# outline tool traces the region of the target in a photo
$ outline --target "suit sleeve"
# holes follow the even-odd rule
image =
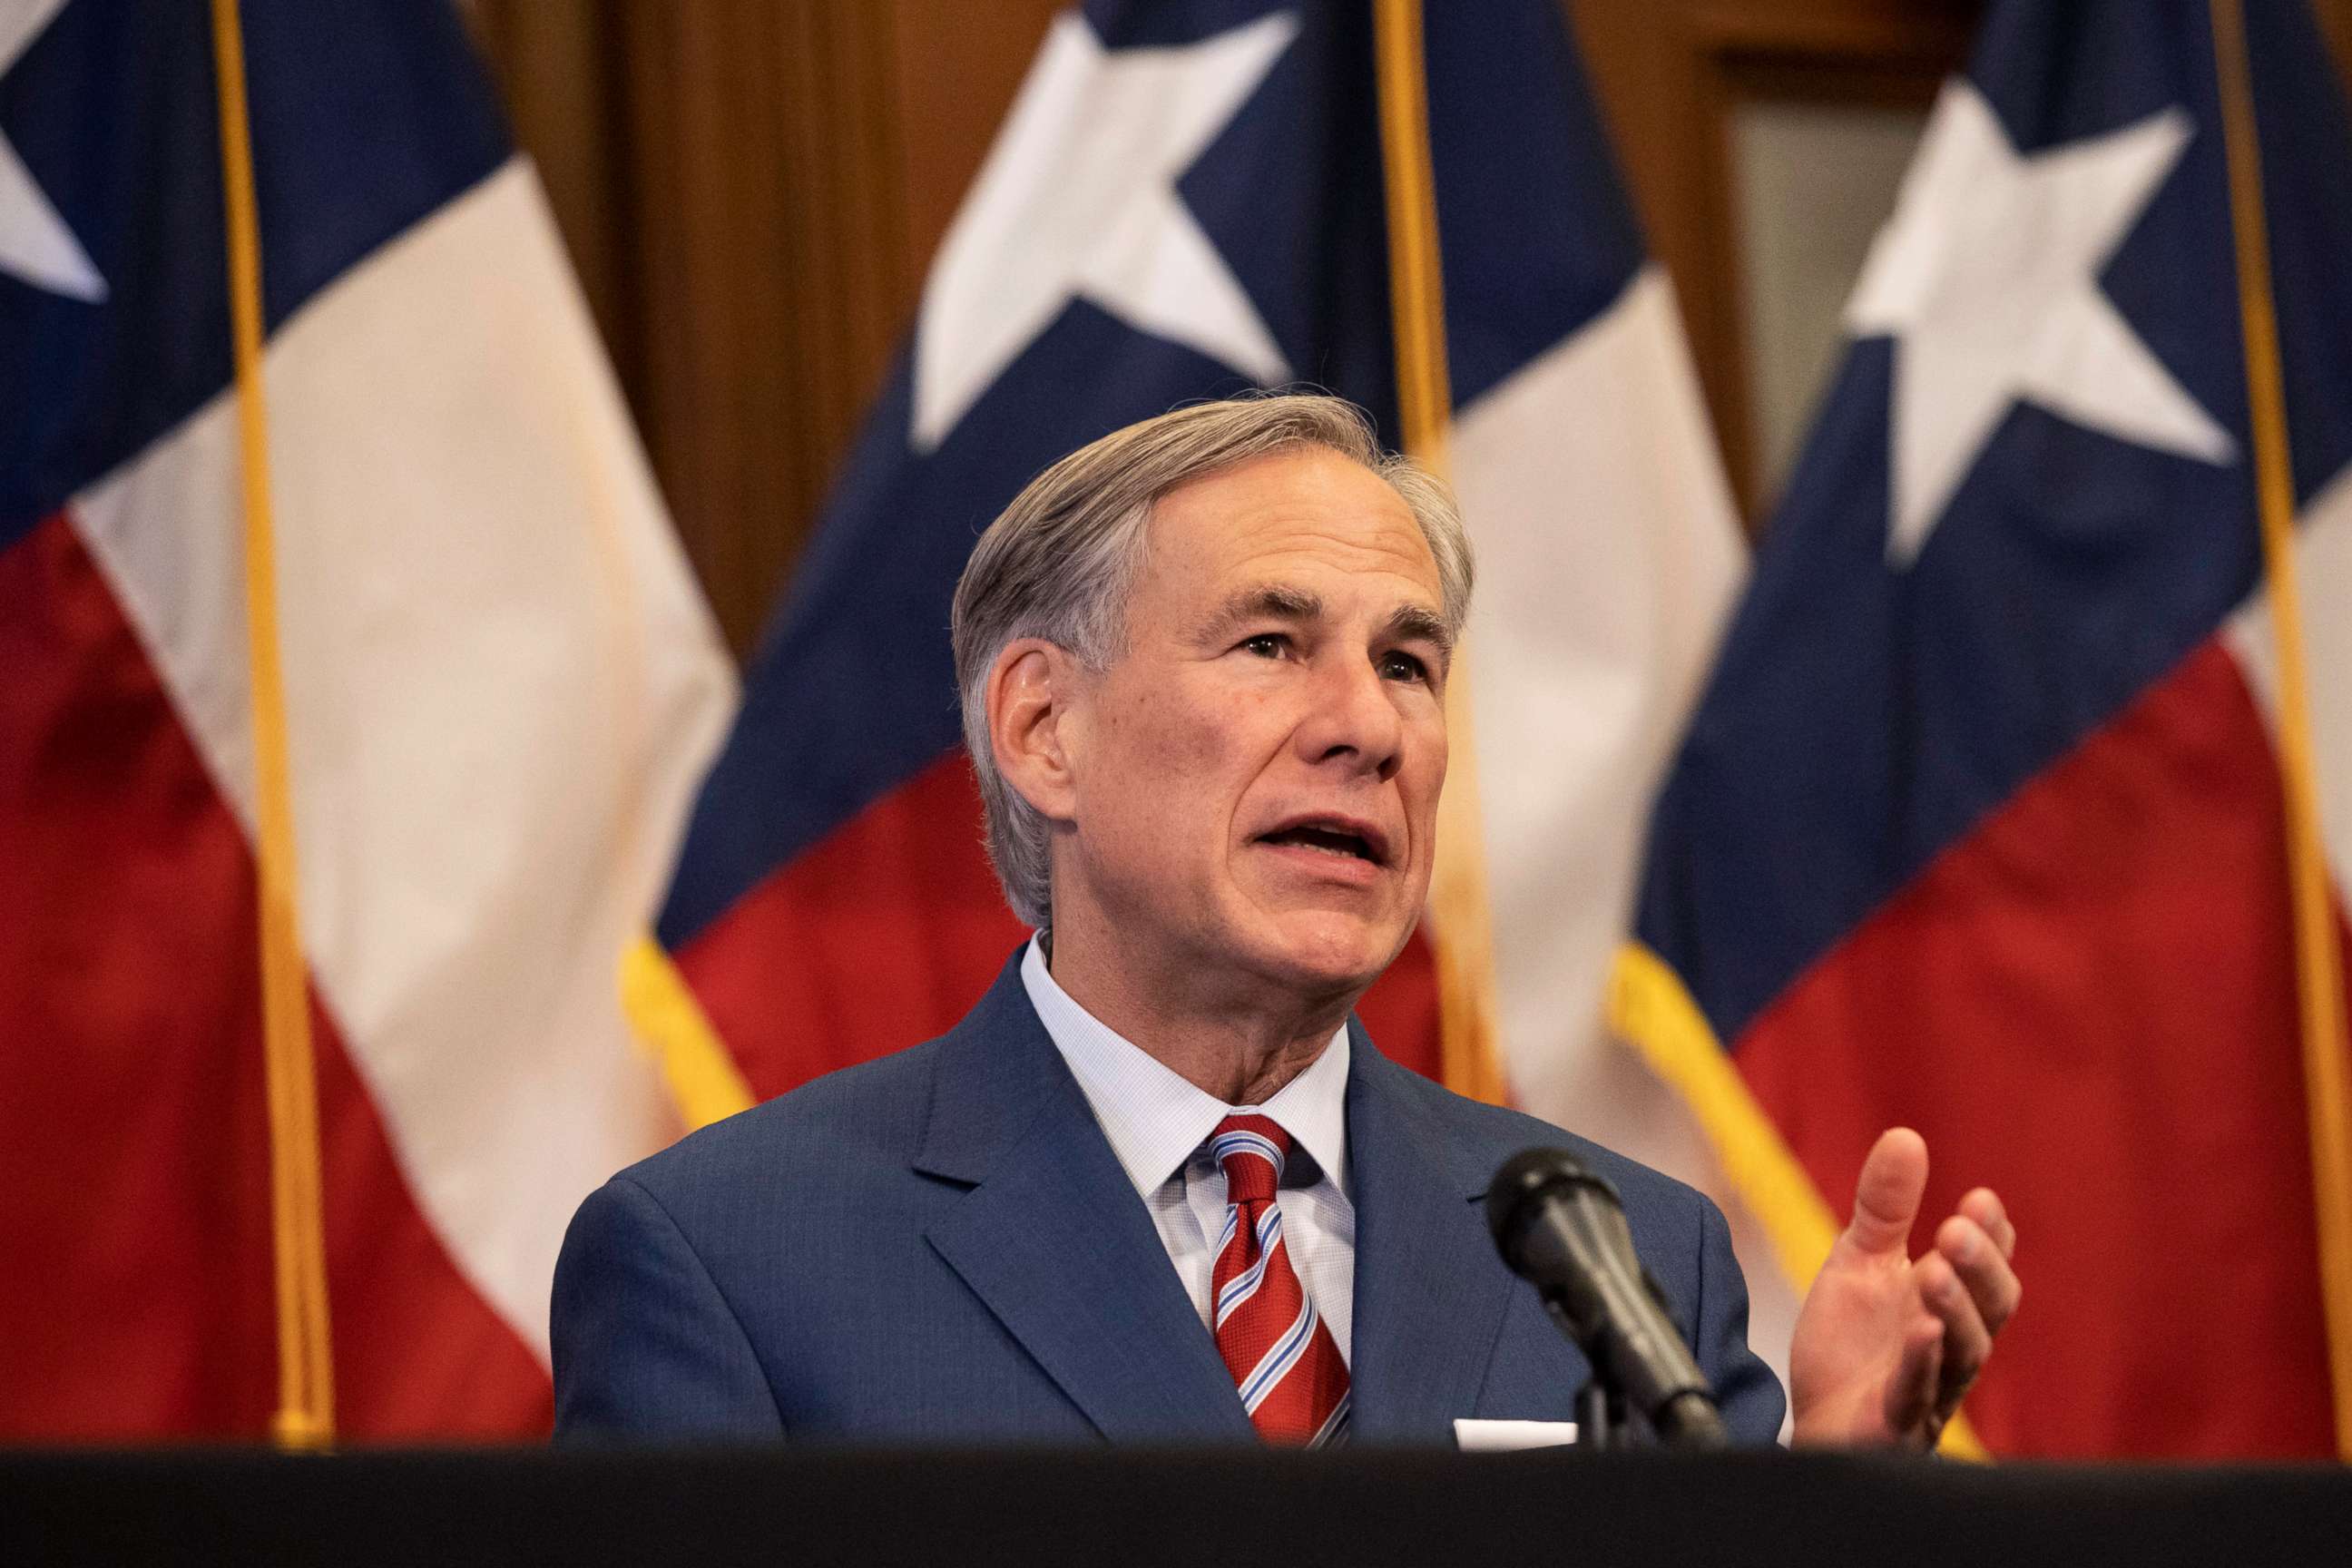
[[[777,1438],[785,1431],[773,1393],[737,1317],[675,1220],[649,1192],[625,1176],[611,1181],[585,1200],[567,1231],[555,1272],[551,1321],[556,1434],[560,1440],[596,1436]]]
[[[1718,1407],[1734,1443],[1747,1447],[1777,1444],[1786,1409],[1785,1394],[1771,1368],[1750,1350],[1748,1341],[1748,1301],[1743,1274],[1735,1254],[1727,1221],[1714,1202],[1700,1194],[1699,1292],[1693,1345],[1702,1369],[1716,1390]]]

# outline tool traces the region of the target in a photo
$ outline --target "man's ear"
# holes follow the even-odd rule
[[[1072,710],[1078,693],[1080,670],[1068,651],[1042,638],[1021,638],[1006,645],[991,667],[985,692],[989,735],[998,770],[1011,786],[1048,820],[1066,821],[1076,814],[1076,784],[1072,752],[1079,724]]]

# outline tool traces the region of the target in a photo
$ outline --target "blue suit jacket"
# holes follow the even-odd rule
[[[569,1227],[551,1302],[558,1432],[913,1443],[1255,1441],[1232,1382],[1139,1196],[1024,992],[1015,958],[978,1005],[946,1037],[827,1078],[703,1131],[616,1176],[585,1202]],[[1353,1441],[1453,1444],[1454,1417],[1570,1419],[1586,1363],[1496,1254],[1479,1198],[1499,1163],[1532,1143],[1567,1145],[1619,1187],[1641,1255],[1664,1289],[1738,1438],[1771,1442],[1784,1409],[1777,1379],[1746,1347],[1746,1293],[1721,1214],[1694,1190],[1530,1118],[1464,1100],[1385,1059],[1355,1022],[1346,1105],[1357,1225],[1351,1366]]]

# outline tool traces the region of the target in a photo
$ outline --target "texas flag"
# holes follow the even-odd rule
[[[564,1223],[583,1194],[675,1133],[676,1111],[621,1016],[613,959],[657,900],[693,784],[731,713],[732,676],[673,538],[529,166],[514,154],[454,9],[438,0],[248,0],[241,8],[268,336],[264,363],[300,921],[315,1030],[324,1242],[340,1434],[350,1438],[533,1433],[547,1424],[546,1294]],[[278,1387],[256,910],[254,744],[213,19],[191,0],[14,0],[0,7],[0,1439],[262,1436]]]
[[[1059,17],[929,272],[911,339],[861,436],[751,673],[741,718],[703,790],[657,936],[634,964],[636,998],[711,1114],[942,1031],[976,998],[1022,937],[985,866],[946,637],[950,591],[978,533],[1038,469],[1092,438],[1186,401],[1259,386],[1312,383],[1356,400],[1400,443],[1372,7],[1351,0],[1142,0],[1077,6]],[[1425,81],[1452,396],[1451,467],[1479,553],[1468,737],[1456,733],[1451,788],[1475,799],[1494,937],[1495,1016],[1510,1094],[1526,1107],[1687,1172],[1708,1159],[1680,1105],[1599,1027],[1610,953],[1627,920],[1642,819],[1745,563],[1667,283],[1646,255],[1554,0],[1426,7]],[[1441,1062],[1430,952],[1419,937],[1361,1009],[1384,1052],[1433,1073]]]
[[[2306,620],[2326,867],[2339,884],[2352,856],[2352,142],[2326,52],[2301,5],[2246,4],[2247,72],[2233,72],[2201,0],[1997,5],[1967,73],[1949,81],[1846,311],[1851,342],[1657,807],[1641,884],[1637,943],[1618,971],[1616,1020],[1706,1114],[1734,1173],[1801,1279],[1828,1249],[1832,1226],[1818,1194],[1847,1193],[1875,1131],[1898,1121],[1924,1131],[1937,1162],[1924,1213],[1941,1215],[1969,1184],[1999,1188],[2020,1224],[2026,1299],[1968,1407],[1994,1452],[2070,1456],[2321,1454],[2336,1449],[2316,1215],[2352,1194],[2315,1172],[2312,1128],[2348,1108],[2307,1089],[2283,796],[2280,667],[2260,534],[2232,194],[2266,224],[2299,530],[2290,552]],[[2224,104],[2249,78],[2259,192],[2227,160]],[[2315,1041],[2322,1069],[2346,1049],[2334,1032]],[[2340,909],[2314,952],[2340,946]]]

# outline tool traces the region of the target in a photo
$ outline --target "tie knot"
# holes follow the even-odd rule
[[[1225,1175],[1228,1202],[1235,1205],[1272,1201],[1277,1189],[1290,1146],[1289,1135],[1275,1121],[1264,1116],[1240,1114],[1226,1117],[1213,1131],[1209,1148]]]

